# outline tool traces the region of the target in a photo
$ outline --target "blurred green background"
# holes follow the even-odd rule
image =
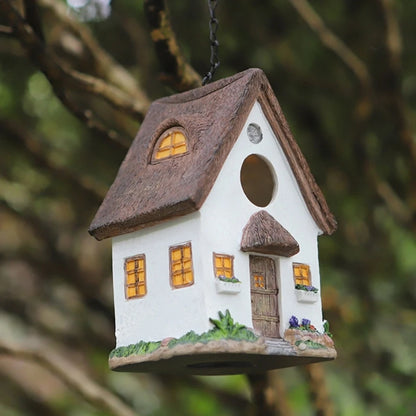
[[[219,1],[217,9],[220,65],[215,80],[254,66],[264,69],[298,142],[339,224],[336,234],[319,238],[324,317],[330,322],[339,356],[335,362],[270,372],[263,389],[270,413],[262,413],[253,395],[256,381],[243,375],[224,377],[174,377],[111,373],[107,367],[107,357],[114,344],[110,241],[96,242],[86,231],[140,124],[140,117],[113,107],[97,95],[59,82],[52,85],[40,69],[39,58],[22,46],[15,31],[10,31],[10,16],[0,12],[0,353],[0,414],[5,416],[38,415],[129,415],[101,405],[101,395],[121,401],[131,414],[154,416],[223,416],[256,414],[373,416],[380,415],[410,416],[416,413],[416,135],[416,33],[415,29],[416,3],[409,0],[335,1]],[[127,81],[120,87],[131,99],[143,103],[175,92],[175,87],[156,55],[142,0],[70,0],[6,1],[33,18],[35,5],[41,26],[49,56],[67,68],[112,82],[108,68],[129,73],[118,78]],[[202,76],[209,70],[208,6],[205,0],[168,1],[171,23],[185,59]],[[79,387],[67,382],[73,366],[89,379]],[[103,389],[95,399],[81,392],[91,381]],[[42,359],[42,352],[52,350],[58,358],[51,363]],[[53,363],[71,363],[61,376]],[[25,355],[33,346],[42,347],[35,357]],[[6,349],[5,345],[15,345],[18,351]],[[135,88],[125,87],[132,80]]]

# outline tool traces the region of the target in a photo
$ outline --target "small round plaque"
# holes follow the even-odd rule
[[[260,126],[254,123],[250,123],[247,128],[247,134],[251,143],[257,144],[262,140],[263,136]]]

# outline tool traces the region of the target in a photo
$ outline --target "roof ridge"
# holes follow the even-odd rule
[[[250,80],[254,78],[261,78],[266,79],[266,76],[263,71],[259,68],[250,68],[246,70],[236,74],[229,77],[223,78],[216,81],[207,85],[196,88],[191,90],[165,97],[160,98],[154,101],[154,103],[172,104],[183,103],[204,97],[216,92],[221,89],[222,89],[243,78],[246,77]]]

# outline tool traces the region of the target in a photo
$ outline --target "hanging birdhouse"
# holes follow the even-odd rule
[[[255,372],[333,359],[336,354],[327,326],[323,323],[317,237],[322,234],[330,234],[336,229],[336,223],[287,124],[277,100],[263,72],[256,68],[197,89],[157,100],[152,105],[107,195],[88,230],[98,240],[112,237],[116,347],[110,354],[110,368],[121,371],[166,372],[198,374],[230,374]]]

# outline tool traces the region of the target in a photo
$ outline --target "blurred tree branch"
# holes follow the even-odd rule
[[[389,78],[391,91],[390,104],[396,119],[402,142],[410,152],[413,162],[413,169],[416,175],[416,141],[412,133],[408,124],[404,106],[405,99],[403,99],[401,85],[401,65],[402,43],[400,30],[394,2],[393,0],[379,0],[385,23],[385,40],[390,72]]]
[[[260,373],[258,374],[251,374],[247,376],[250,386],[252,397],[253,408],[251,414],[254,416],[279,416],[273,400],[268,393],[269,387],[268,373]]]
[[[93,198],[97,203],[103,199],[107,189],[100,188],[97,184],[93,184],[88,178],[82,177],[71,172],[62,167],[57,166],[54,162],[46,157],[46,153],[40,144],[38,140],[36,140],[30,132],[26,130],[23,126],[14,124],[0,117],[0,133],[3,133],[3,137],[7,138],[16,144],[21,146],[22,149],[29,154],[35,163],[40,167],[49,171],[54,177],[71,184],[79,191]]]
[[[206,383],[198,377],[182,375],[178,376],[170,375],[162,375],[158,377],[161,383],[165,386],[167,390],[174,388],[175,391],[185,387],[197,388],[202,391],[209,393],[213,397],[220,401],[224,405],[234,409],[245,409],[250,403],[246,398],[240,394],[228,391],[216,386]]]
[[[356,76],[365,90],[369,90],[371,83],[371,78],[368,69],[362,60],[357,57],[346,44],[329,29],[325,24],[322,19],[310,5],[307,0],[290,0],[290,2],[302,18],[317,35],[321,41],[326,47],[334,52]]]
[[[98,134],[115,143],[122,148],[127,149],[131,143],[131,138],[126,137],[124,134],[108,127],[96,117],[92,110],[88,109],[83,109],[78,106],[75,101],[69,98],[67,92],[55,88],[54,90],[55,94],[69,111],[81,121],[91,130]]]
[[[123,402],[109,390],[99,385],[78,368],[73,363],[65,358],[44,341],[36,348],[31,349],[9,344],[3,340],[0,340],[0,354],[6,354],[20,359],[32,361],[48,369],[67,385],[87,401],[95,407],[104,411],[109,412],[115,416],[138,416],[138,413],[134,411]]]
[[[395,4],[394,0],[379,0],[380,5],[382,9],[383,15],[385,20],[386,30],[386,44],[389,55],[390,61],[390,65],[394,70],[399,71],[401,67],[402,41],[399,24],[395,8]]]
[[[4,25],[0,25],[0,35],[3,36],[13,36],[13,29],[11,27]]]
[[[32,230],[34,235],[38,238],[37,243],[39,246],[44,247],[45,255],[42,260],[35,258],[31,255],[32,262],[39,270],[39,275],[45,279],[58,279],[63,278],[71,282],[81,296],[84,303],[88,306],[101,313],[107,318],[112,320],[113,316],[110,308],[97,289],[97,283],[102,280],[95,270],[86,271],[82,269],[73,254],[59,249],[58,237],[48,223],[48,218],[41,219],[34,213],[30,207],[22,207],[16,208],[8,201],[7,197],[0,196],[0,208],[7,212]]]
[[[19,409],[26,415],[35,414],[45,416],[67,416],[60,410],[56,410],[52,404],[45,400],[43,400],[38,397],[25,386],[14,379],[13,375],[0,368],[2,380],[5,380],[7,387],[6,392],[3,388],[2,393],[3,396],[11,395],[11,397],[16,397],[21,399],[18,401]]]
[[[118,87],[132,96],[145,107],[149,106],[149,99],[135,78],[121,65],[116,62],[99,44],[87,26],[82,24],[74,18],[72,14],[64,4],[53,0],[39,0],[42,7],[52,12],[55,18],[61,22],[73,32],[82,42],[83,47],[85,47],[92,59],[93,68],[96,75],[105,79],[110,83]]]
[[[62,88],[75,89],[83,92],[87,92],[103,99],[116,109],[131,115],[140,121],[143,119],[149,104],[147,101],[142,102],[138,101],[132,96],[121,90],[113,85],[109,84],[102,79],[91,76],[66,67],[58,63],[57,59],[48,51],[43,43],[36,35],[33,29],[19,14],[7,0],[0,0],[0,9],[22,45],[26,50],[33,61],[39,67],[49,80],[56,91],[60,91]]]
[[[333,405],[328,391],[326,385],[326,380],[324,368],[322,364],[318,363],[319,364],[311,364],[304,367],[307,377],[310,395],[313,403],[314,413],[317,416],[335,416]]]
[[[169,12],[165,0],[145,0],[144,4],[147,20],[151,30],[151,35],[159,61],[164,72],[161,79],[177,91],[184,91],[201,86],[201,77],[186,61],[180,49],[174,32],[169,19]]]
[[[384,18],[385,26],[385,46],[388,62],[386,78],[383,83],[383,87],[385,91],[385,98],[388,109],[391,113],[404,150],[403,154],[407,156],[410,169],[412,173],[412,177],[409,188],[409,196],[407,200],[411,208],[412,214],[413,228],[416,228],[416,137],[412,131],[408,121],[402,87],[402,65],[401,61],[402,49],[402,39],[396,9],[396,3],[392,0],[379,0],[379,4]],[[379,191],[384,191],[382,195],[390,195],[389,201],[394,201],[391,197],[392,192],[386,193],[388,188],[379,188]],[[397,202],[394,207],[398,208]]]
[[[37,36],[43,43],[45,39],[43,32],[36,0],[23,0],[24,10],[24,14],[25,18],[28,23],[32,28],[34,32]]]

